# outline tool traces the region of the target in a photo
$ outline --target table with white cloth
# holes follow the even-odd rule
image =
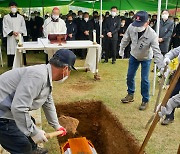
[[[62,45],[56,44],[52,44],[46,39],[38,39],[38,41],[36,42],[23,42],[23,46],[21,47],[17,46],[17,49],[15,55],[13,66],[13,68],[22,67],[23,65],[23,51],[26,50],[30,51],[35,50],[43,50],[47,52],[49,60],[57,50],[62,49],[87,49],[87,55],[85,60],[84,67],[80,67],[81,68],[85,68],[86,70],[90,70],[91,72],[95,74],[95,80],[98,75],[98,62],[100,61],[101,57],[101,47],[99,44],[95,44],[91,41],[68,41],[65,43],[60,44]],[[75,68],[79,69],[79,67],[77,67]]]

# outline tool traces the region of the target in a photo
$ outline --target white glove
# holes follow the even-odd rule
[[[119,53],[119,57],[120,55],[123,59],[124,55],[124,49],[122,49],[120,48]]]
[[[169,64],[171,61],[169,58],[165,57],[163,61],[163,62],[165,66]]]
[[[162,75],[166,76],[164,77],[167,78],[169,74],[169,69],[167,67],[167,69],[164,73],[164,68],[161,68],[160,70],[160,74],[158,74],[158,76]]]
[[[171,114],[171,113],[173,110],[173,108],[170,102],[169,100],[168,103],[167,102],[166,107],[162,106],[161,107],[160,113],[159,111],[158,113],[161,118],[165,115],[167,115]]]
[[[37,143],[48,142],[48,140],[45,135],[45,131],[42,130],[38,130],[38,132],[35,136],[31,137],[34,142]]]
[[[161,106],[161,102],[156,108],[156,112],[158,112]]]

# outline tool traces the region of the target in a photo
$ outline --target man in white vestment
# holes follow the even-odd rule
[[[10,2],[9,5],[11,12],[8,14],[4,16],[3,21],[3,36],[6,37],[7,37],[7,57],[8,67],[12,67],[13,66],[14,56],[16,51],[17,43],[20,37],[21,40],[23,38],[19,35],[26,36],[27,36],[27,32],[25,22],[24,17],[17,13],[17,3],[13,2]]]
[[[48,35],[51,34],[66,34],[67,29],[66,26],[65,22],[60,17],[59,19],[60,11],[58,7],[54,7],[52,11],[52,12],[51,16],[46,19],[43,26],[43,32],[45,37],[48,38]],[[47,51],[45,51],[46,55],[46,63],[48,63],[48,58]]]

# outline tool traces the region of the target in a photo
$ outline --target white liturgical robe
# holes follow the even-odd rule
[[[27,32],[24,18],[22,18],[24,17],[18,14],[14,17],[10,17],[12,16],[9,14],[8,14],[4,16],[3,23],[3,36],[6,37],[7,37],[7,55],[15,55],[15,53],[17,45],[16,37],[14,35],[10,36],[9,34],[12,32],[16,32],[20,33],[24,36],[27,36]]]

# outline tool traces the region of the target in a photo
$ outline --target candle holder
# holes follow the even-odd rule
[[[96,30],[94,28],[93,33],[93,45],[96,45],[97,44],[96,39]]]
[[[19,44],[18,42],[18,47],[23,47],[23,44]]]

